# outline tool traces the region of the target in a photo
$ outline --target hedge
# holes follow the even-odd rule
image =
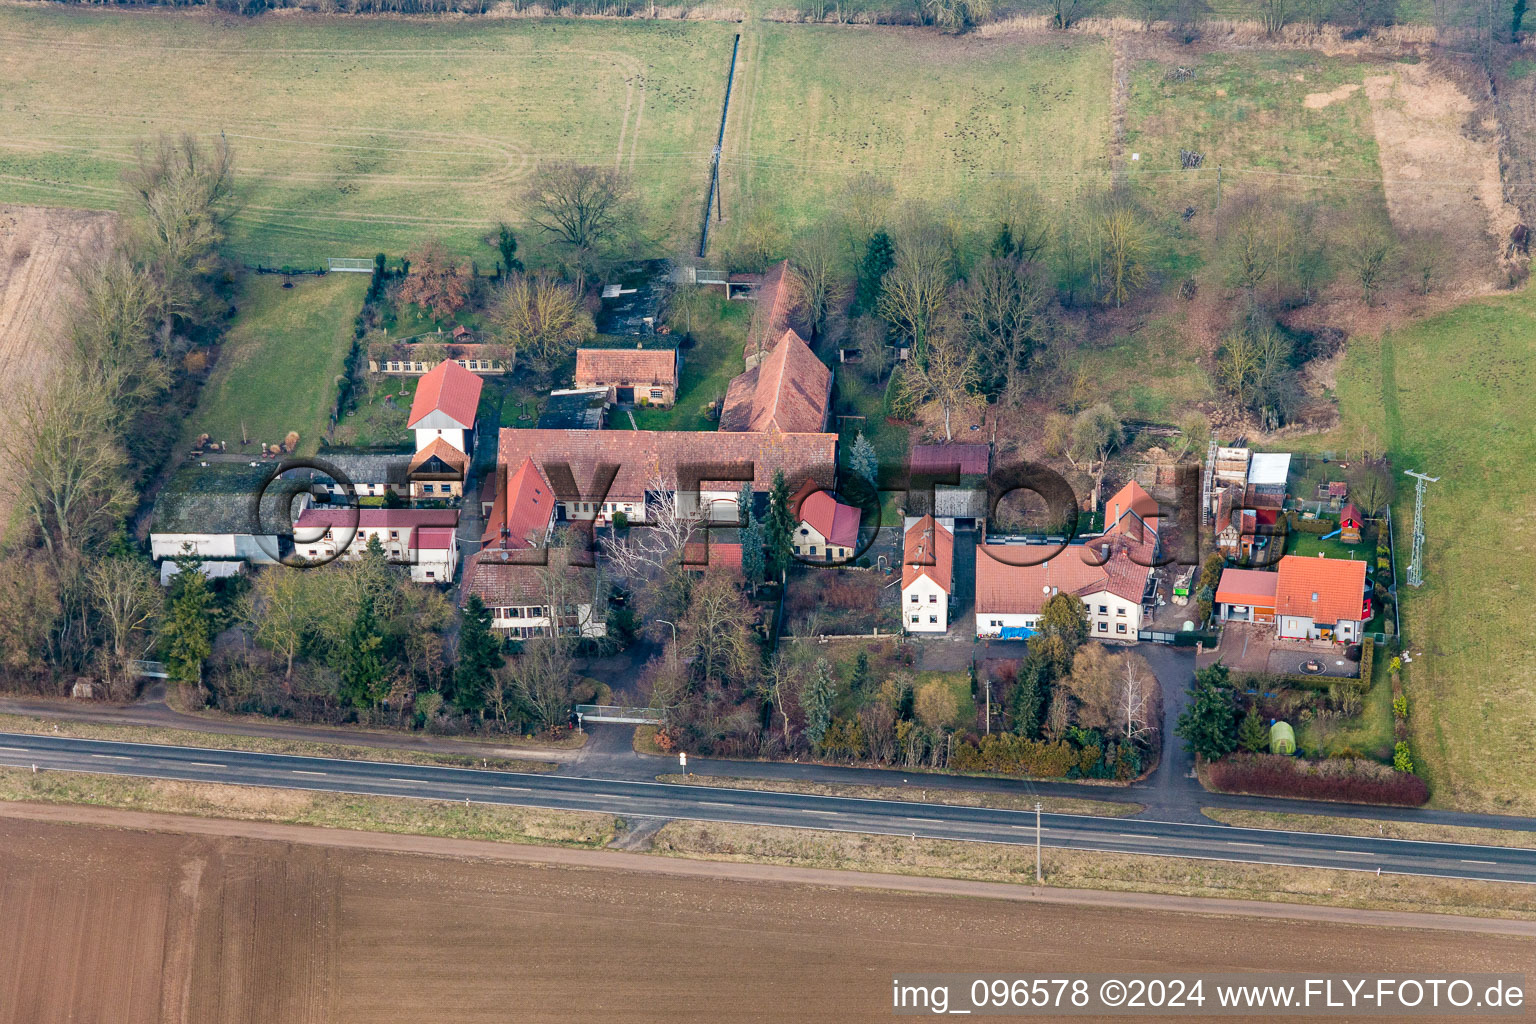
[[[958,744],[950,758],[949,769],[958,772],[989,773],[1032,776],[1043,778],[1064,778],[1079,762],[1080,752],[1069,743],[1062,741],[1037,741],[1012,734],[993,734],[982,739],[979,745],[966,742]],[[1095,750],[1095,761],[1100,754]]]
[[[1272,754],[1235,754],[1209,765],[1208,776],[1211,783],[1219,791],[1260,795],[1356,803],[1419,806],[1428,801],[1429,791],[1425,781],[1416,775],[1363,759],[1341,758],[1313,761]]]
[[[1321,536],[1332,532],[1339,527],[1337,520],[1317,519],[1304,519],[1294,511],[1289,511],[1285,517],[1289,528],[1305,533]]]

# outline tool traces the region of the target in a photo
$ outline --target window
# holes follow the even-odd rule
[[[428,579],[432,579],[435,577],[435,573],[429,569],[425,574]]]
[[[916,625],[920,621],[919,617],[916,613],[911,616],[911,623]]]
[[[810,546],[809,551],[810,554],[813,555],[817,554],[817,546]]]
[[[910,595],[910,603],[919,603],[919,595],[915,593]]]
[[[937,594],[929,594],[929,603],[933,604],[937,603]]]
[[[654,400],[660,401],[663,397],[663,393],[661,389],[657,388],[650,389],[650,397]]]
[[[319,553],[314,549],[309,549],[308,552],[309,556],[315,556]]]
[[[1099,632],[1108,632],[1108,624],[1104,622],[1097,623],[1097,628]]]
[[[989,620],[989,626],[996,628],[1000,628],[1002,624],[1000,620],[992,619],[994,620]]]
[[[1108,607],[1102,604],[1098,606],[1098,612],[1100,615],[1104,615],[1108,613]]]
[[[937,624],[938,618],[936,614],[929,614],[929,622],[932,624]]]
[[[389,533],[389,539],[393,540],[398,538],[398,531],[392,530]]]
[[[1125,634],[1127,631],[1127,627],[1125,623],[1116,623],[1116,632],[1120,634]]]
[[[430,484],[424,484],[423,487],[423,493],[430,494],[434,493],[434,485]]]
[[[806,527],[801,527],[799,533],[800,531],[801,536],[809,536],[809,531]]]
[[[1116,615],[1122,617],[1126,615],[1126,610],[1124,606],[1118,606],[1116,610]]]

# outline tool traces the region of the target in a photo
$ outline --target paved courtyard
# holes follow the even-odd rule
[[[1277,675],[1315,675],[1338,678],[1358,678],[1359,664],[1345,658],[1343,645],[1325,642],[1312,642],[1276,639],[1274,625],[1230,622],[1224,625],[1219,646],[1214,651],[1207,651],[1199,658],[1200,668],[1221,661],[1235,673],[1265,673]],[[1320,666],[1321,671],[1307,672],[1302,666],[1312,661]]]

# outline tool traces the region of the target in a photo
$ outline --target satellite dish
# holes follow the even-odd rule
[[[1193,631],[1196,625],[1190,620],[1184,620],[1182,627],[1182,631]]]
[[[1050,585],[1046,585],[1042,587],[1043,593],[1049,594],[1051,590]]]

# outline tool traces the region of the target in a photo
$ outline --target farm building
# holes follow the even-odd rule
[[[570,564],[572,549],[556,547],[534,552],[486,548],[470,556],[466,563],[465,600],[472,594],[480,597],[491,613],[493,628],[512,638],[547,636],[557,627],[561,635],[596,638],[606,635],[606,616],[599,605],[598,575],[589,569]]]
[[[156,560],[191,554],[203,559],[245,560],[255,564],[273,564],[292,552],[291,535],[292,515],[308,507],[313,498],[310,474],[285,474],[281,480],[273,481],[275,467],[266,464],[216,463],[185,466],[175,474],[158,495],[151,516],[151,557]]]
[[[479,399],[483,388],[483,381],[473,373],[453,362],[439,363],[418,382],[406,426],[415,432],[417,452],[421,451],[439,437],[463,454],[472,453]]]
[[[901,602],[903,625],[908,632],[947,632],[949,605],[953,592],[953,534],[931,516],[924,516],[905,530]]]
[[[296,554],[303,559],[349,561],[361,558],[371,540],[377,540],[392,563],[409,565],[412,581],[426,583],[451,583],[458,564],[457,526],[458,511],[450,509],[388,509],[384,508],[332,509],[315,507],[305,510],[293,526],[293,540]]]
[[[1244,569],[1228,568],[1223,570],[1214,599],[1217,617],[1225,621],[1266,623],[1274,621],[1276,590],[1279,576],[1273,572]]]
[[[335,473],[315,473],[313,490],[317,497],[342,500],[358,497],[380,497],[390,492],[402,498],[410,496],[409,476],[412,454],[408,451],[371,451],[328,448],[315,459],[317,465],[334,469]]]
[[[1283,506],[1287,491],[1291,456],[1287,453],[1254,453],[1250,460],[1245,498],[1245,506],[1250,509],[1279,508]]]
[[[550,392],[536,425],[542,429],[602,429],[609,404],[609,392],[606,387],[558,390]]]
[[[1366,574],[1366,563],[1361,560],[1290,555],[1280,559],[1276,576],[1276,616],[1278,636],[1282,639],[1331,640],[1339,642],[1357,641],[1361,637]]]
[[[669,406],[675,401],[680,372],[680,355],[678,349],[645,347],[637,343],[633,348],[605,348],[585,347],[578,349],[573,383],[576,390],[605,388],[608,401],[623,405],[642,404]]]
[[[460,341],[457,332],[452,343],[428,341],[406,342],[382,342],[369,347],[368,368],[371,373],[408,377],[425,375],[444,361],[453,361],[461,367],[479,375],[499,375],[508,372],[509,364],[502,346]]]
[[[857,548],[861,514],[860,508],[839,502],[832,494],[810,483],[791,500],[791,513],[799,522],[792,539],[794,553],[803,559],[826,562],[843,561],[852,557]]]
[[[719,432],[736,432],[777,430],[786,433],[814,433],[826,430],[830,408],[833,378],[831,371],[793,330],[786,330],[766,357],[733,379],[728,386],[721,411]]]
[[[908,462],[913,487],[908,493],[908,518],[931,514],[950,531],[984,528],[990,510],[987,476],[990,470],[991,448],[988,444],[954,443],[914,445]]]
[[[493,504],[485,515],[486,523],[482,541],[483,546],[512,550],[542,547],[547,543],[553,527],[555,500],[552,487],[531,458],[526,458],[510,476],[497,472]]]

